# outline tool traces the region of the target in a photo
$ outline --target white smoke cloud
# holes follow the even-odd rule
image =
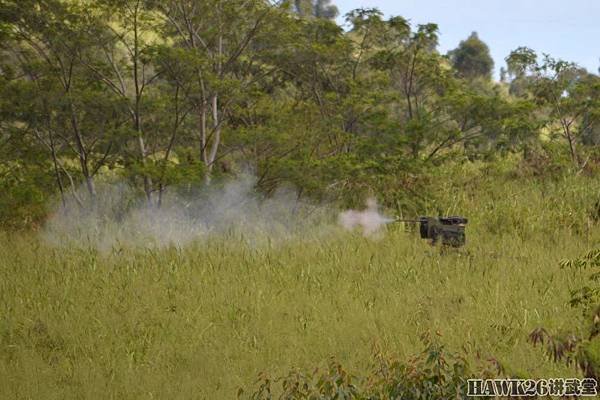
[[[66,207],[60,207],[47,222],[41,234],[48,242],[57,246],[76,246],[108,251],[123,247],[147,248],[171,246],[180,247],[218,235],[235,237],[253,246],[262,242],[272,243],[288,239],[316,237],[331,231],[332,210],[325,206],[299,201],[296,191],[284,188],[268,198],[261,196],[254,190],[255,178],[246,175],[222,185],[201,188],[194,193],[176,194],[177,190],[172,190],[165,196],[162,207],[148,206],[129,186],[122,184],[98,186],[98,196],[93,209],[81,208],[74,202],[68,202]]]
[[[348,230],[353,230],[356,228],[360,228],[364,236],[369,237],[379,232],[386,224],[395,221],[379,213],[377,203],[375,199],[371,198],[367,200],[365,209],[361,211],[353,210],[348,210],[340,213],[338,220],[341,226]]]

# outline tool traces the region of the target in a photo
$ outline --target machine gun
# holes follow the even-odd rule
[[[466,240],[465,229],[468,219],[460,216],[438,217],[434,217],[420,216],[418,220],[406,219],[395,219],[394,222],[398,222],[419,223],[420,227],[420,236],[424,239],[430,239],[432,244],[437,244],[440,240],[443,245],[454,247],[460,247],[464,245]]]

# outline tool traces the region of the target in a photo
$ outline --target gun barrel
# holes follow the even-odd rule
[[[458,216],[440,217],[428,217],[422,216],[417,219],[410,219],[396,218],[391,222],[396,222],[419,223],[424,223],[430,220],[435,220],[444,225],[454,225],[467,224],[469,219],[462,217]]]
[[[402,222],[417,223],[421,222],[420,220],[412,219],[403,219],[397,218],[392,222]]]

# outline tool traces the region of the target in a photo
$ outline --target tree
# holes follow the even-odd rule
[[[150,87],[160,75],[154,71],[146,53],[151,45],[151,38],[156,27],[156,22],[153,16],[152,2],[145,0],[98,0],[92,8],[97,14],[87,31],[95,42],[96,54],[76,53],[80,60],[99,83],[103,84],[124,106],[124,111],[130,126],[129,135],[137,148],[138,157],[127,157],[129,166],[140,173],[147,202],[152,204],[152,194],[154,190],[150,168],[149,154],[145,124],[145,105]]]
[[[593,124],[597,117],[597,108],[600,103],[600,93],[597,76],[592,76],[585,70],[573,63],[553,58],[545,53],[540,63],[533,49],[518,48],[507,57],[507,63],[510,71],[527,84],[526,88],[539,107],[545,114],[547,128],[551,136],[558,136],[564,138],[567,142],[572,161],[576,167],[581,168],[583,164],[577,147]]]
[[[458,47],[448,53],[451,61],[459,76],[469,79],[480,77],[487,79],[491,79],[494,63],[488,47],[484,42],[480,40],[476,32],[472,32],[470,36],[465,40],[460,42]]]
[[[318,18],[331,19],[335,19],[338,14],[338,9],[335,5],[331,4],[331,0],[294,0],[293,8],[294,12],[295,12],[302,16],[312,16]]]
[[[534,113],[535,106],[533,102],[523,99],[508,99],[498,93],[489,94],[483,93],[468,86],[459,86],[453,88],[440,102],[444,107],[445,114],[449,117],[451,122],[444,126],[447,130],[444,134],[445,138],[429,153],[428,158],[432,158],[445,149],[449,149],[456,144],[462,144],[469,158],[475,158],[494,154],[522,150],[525,154],[532,141],[536,139],[540,128],[539,122]]]
[[[12,67],[16,69],[15,78],[9,80],[4,90],[11,100],[7,108],[10,125],[4,129],[20,135],[29,135],[41,146],[47,150],[52,160],[53,170],[61,196],[65,191],[65,178],[70,184],[73,196],[82,207],[84,203],[77,194],[76,186],[79,180],[73,176],[73,169],[70,162],[73,156],[77,159],[78,171],[93,202],[96,195],[94,178],[99,171],[113,156],[118,133],[123,121],[116,116],[118,107],[88,72],[77,54],[90,54],[93,44],[85,33],[89,21],[80,6],[55,0],[28,0],[24,2],[7,1],[3,3],[0,11],[10,26],[8,38],[2,49],[13,60]]]
[[[273,69],[262,67],[256,54],[263,44],[259,39],[274,35],[274,31],[267,32],[268,27],[281,14],[279,10],[260,0],[243,1],[239,0],[231,1],[213,0],[201,2],[190,0],[172,0],[164,2],[160,2],[158,8],[164,21],[163,31],[174,41],[173,61],[189,64],[176,69],[181,75],[177,77],[171,77],[184,86],[183,92],[189,104],[193,109],[199,138],[200,157],[205,166],[206,181],[209,182],[223,142],[222,136],[232,109],[254,83],[273,73]]]
[[[314,13],[315,17],[320,18],[333,19],[337,17],[338,13],[338,9],[335,5],[331,4],[331,0],[316,0],[314,7]]]
[[[521,97],[526,97],[528,94],[527,88],[530,83],[531,78],[534,74],[537,63],[537,55],[533,50],[526,47],[519,47],[510,53],[505,59],[507,66],[508,77],[510,80],[509,93],[514,96]]]
[[[394,111],[406,140],[411,156],[416,159],[420,158],[434,142],[446,139],[440,139],[439,134],[444,131],[440,129],[446,124],[446,117],[438,112],[440,99],[453,83],[450,69],[444,67],[443,60],[436,49],[438,41],[438,28],[436,24],[418,25],[416,30],[412,30],[407,21],[399,17],[395,17],[385,22],[389,29],[390,39],[386,40],[386,46],[377,52],[372,64],[375,68],[388,72],[390,80],[390,87],[395,93],[397,103]]]

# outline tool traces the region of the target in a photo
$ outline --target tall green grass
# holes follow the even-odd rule
[[[334,230],[325,238],[308,234],[295,240],[249,246],[237,237],[218,237],[180,249],[149,250],[126,248],[100,253],[92,249],[51,247],[32,235],[0,235],[0,398],[69,399],[91,398],[114,399],[154,398],[209,399],[234,398],[239,387],[251,388],[260,371],[281,376],[292,368],[311,369],[334,356],[350,370],[362,371],[368,368],[374,346],[405,358],[421,350],[420,333],[437,331],[448,350],[465,352],[470,359],[496,358],[511,376],[545,377],[577,376],[577,371],[547,360],[541,350],[527,343],[527,334],[540,325],[555,332],[581,326],[579,315],[568,307],[569,289],[580,286],[585,278],[572,270],[559,268],[559,259],[576,257],[600,242],[600,230],[591,216],[600,187],[595,179],[580,176],[541,180],[508,176],[503,170],[448,170],[451,179],[441,179],[429,209],[470,217],[466,248],[455,251],[439,251],[402,226],[390,226],[384,238],[366,239],[357,234]]]

